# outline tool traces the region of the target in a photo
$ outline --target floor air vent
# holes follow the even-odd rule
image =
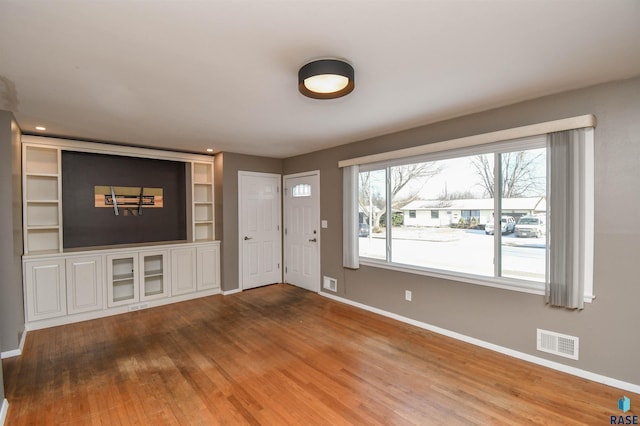
[[[566,335],[545,330],[537,329],[537,349],[541,351],[569,358],[577,360],[579,351],[579,339],[578,337]]]

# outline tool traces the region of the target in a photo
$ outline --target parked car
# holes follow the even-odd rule
[[[504,234],[513,233],[516,227],[516,223],[515,219],[511,216],[501,216],[501,233]],[[485,233],[488,235],[494,235],[494,221],[489,221],[485,226]]]
[[[519,220],[515,227],[515,237],[534,237],[539,238],[546,234],[546,229],[545,216],[522,216]]]
[[[368,237],[370,232],[370,229],[368,224],[366,223],[360,223],[359,226],[359,236],[362,237]]]

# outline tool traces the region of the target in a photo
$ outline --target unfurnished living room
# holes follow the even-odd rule
[[[636,267],[640,260],[640,191],[640,3],[636,0],[312,0],[162,1],[3,0],[0,9],[0,425],[421,424],[638,424],[640,408],[640,289]]]

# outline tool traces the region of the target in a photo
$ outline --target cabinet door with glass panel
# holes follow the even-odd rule
[[[107,276],[108,298],[107,303],[109,307],[113,307],[138,302],[139,298],[138,259],[138,253],[122,253],[107,256]]]
[[[159,251],[139,252],[140,270],[140,300],[143,301],[162,298],[168,296],[168,250],[157,250]]]

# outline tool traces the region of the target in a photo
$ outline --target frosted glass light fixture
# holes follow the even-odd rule
[[[300,92],[305,96],[316,99],[335,99],[346,95],[353,91],[355,86],[354,81],[354,70],[352,66],[344,61],[333,59],[323,59],[308,63],[299,70],[298,77],[298,87]]]

